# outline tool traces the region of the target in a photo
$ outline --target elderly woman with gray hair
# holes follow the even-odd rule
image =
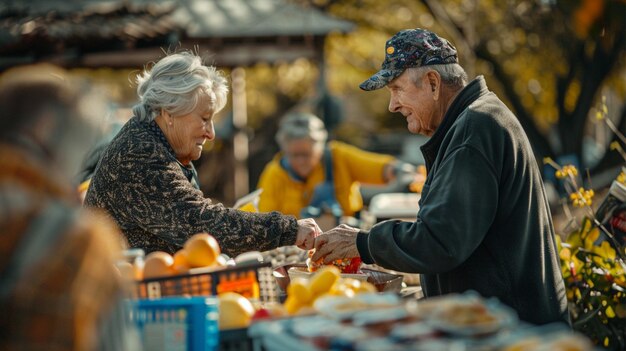
[[[313,220],[300,220],[277,213],[249,213],[225,207],[204,197],[198,186],[192,161],[200,157],[204,143],[215,138],[213,118],[226,104],[228,89],[226,79],[214,67],[202,65],[201,58],[187,51],[164,57],[150,69],[146,69],[137,79],[140,103],[133,108],[134,115],[114,138],[102,157],[93,177],[85,199],[86,206],[103,208],[114,218],[125,235],[131,247],[141,248],[149,252],[160,250],[174,254],[192,234],[206,231],[216,238],[224,253],[231,255],[253,250],[267,250],[286,245],[296,245],[303,249],[310,249],[320,230]]]

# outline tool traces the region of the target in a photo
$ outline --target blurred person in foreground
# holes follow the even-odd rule
[[[323,258],[325,263],[343,257],[360,257],[364,263],[375,263],[383,267],[404,272],[422,273],[421,283],[426,297],[474,290],[486,297],[496,297],[516,310],[522,320],[532,323],[541,324],[559,321],[569,323],[565,288],[560,272],[552,221],[539,169],[526,134],[514,114],[488,89],[483,77],[479,76],[468,83],[466,73],[458,63],[456,49],[446,40],[426,29],[401,30],[386,43],[386,56],[381,70],[360,85],[361,89],[369,91],[387,87],[390,93],[389,111],[400,113],[406,118],[409,131],[429,136],[430,140],[420,148],[426,161],[427,178],[422,191],[419,210],[415,222],[385,221],[374,226],[367,232],[342,225],[317,238],[314,260]]]
[[[350,145],[337,141],[327,142],[328,133],[321,119],[312,114],[304,112],[292,112],[282,119],[276,138],[281,150],[265,168],[260,177],[258,188],[263,190],[259,197],[259,211],[270,211],[274,210],[301,218],[318,217],[322,211],[328,211],[336,217],[353,216],[363,208],[363,201],[360,191],[360,184],[386,184],[394,180],[398,171],[404,168],[415,173],[415,168],[411,165],[400,162],[391,156],[364,151]]]
[[[3,112],[0,122],[0,227],[2,231],[0,250],[0,350],[120,350],[133,349],[124,321],[121,302],[125,291],[113,262],[121,256],[121,236],[113,223],[81,208],[72,180],[79,168],[85,150],[96,135],[87,114],[87,110],[95,111],[104,106],[81,91],[84,87],[68,78],[63,70],[49,65],[37,65],[11,69],[0,78],[0,102]]]
[[[106,149],[93,175],[85,200],[85,206],[103,208],[114,218],[125,235],[131,247],[143,249],[147,252],[164,251],[172,254],[179,250],[190,236],[199,232],[208,232],[216,238],[223,252],[231,257],[247,251],[264,251],[281,246],[296,245],[303,249],[312,249],[315,236],[321,232],[313,219],[301,220],[275,212],[269,213],[251,213],[225,207],[204,197],[198,186],[196,170],[191,162],[200,158],[204,142],[215,139],[214,117],[226,104],[228,90],[226,79],[215,67],[203,65],[200,57],[190,52],[181,52],[166,56],[137,77],[139,102],[133,109],[134,116],[125,124]]]

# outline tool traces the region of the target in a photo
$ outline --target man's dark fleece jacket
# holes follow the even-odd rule
[[[560,271],[552,221],[539,169],[528,140],[520,124],[514,115],[487,87],[483,77],[479,75],[457,95],[433,136],[421,149],[425,159],[428,175],[422,192],[419,211],[415,223],[390,220],[377,224],[368,232],[360,232],[357,237],[357,246],[363,262],[405,272],[422,273],[421,282],[426,297],[473,290],[486,297],[496,297],[516,310],[521,320],[537,324],[561,321],[569,323],[565,288]]]

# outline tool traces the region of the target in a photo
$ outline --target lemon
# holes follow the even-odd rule
[[[219,329],[221,330],[225,329],[244,328],[249,325],[254,314],[255,310],[251,302],[243,296],[234,292],[227,292],[222,294],[218,295],[219,303]]]
[[[284,307],[287,313],[290,315],[297,313],[300,308],[303,307],[302,303],[294,296],[296,295],[289,295],[285,301],[284,303]]]
[[[303,278],[296,278],[292,280],[287,288],[287,294],[290,298],[292,296],[302,303],[305,304],[309,302],[312,298],[311,292],[309,288],[309,285],[307,280]]]
[[[378,289],[372,284],[366,281],[361,281],[360,287],[355,291],[357,294],[362,293],[378,293]]]
[[[328,295],[338,296],[353,297],[354,297],[355,293],[355,290],[348,284],[340,280],[334,284],[328,292]]]
[[[323,293],[328,292],[330,289],[340,277],[340,271],[337,267],[333,266],[324,266],[315,273],[311,279],[309,285],[310,292],[314,295],[319,295]]]

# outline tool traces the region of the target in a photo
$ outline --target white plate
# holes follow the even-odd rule
[[[456,300],[448,301],[441,301],[442,303],[432,311],[432,315],[426,321],[434,328],[450,334],[462,336],[473,336],[490,334],[504,328],[512,327],[517,321],[517,315],[512,309],[494,300],[477,299],[472,296],[465,295]],[[484,308],[483,313],[488,320],[482,321],[454,321],[461,313],[462,309],[478,305]],[[476,312],[464,312],[476,316]]]
[[[370,311],[376,309],[401,307],[401,300],[396,294],[392,293],[381,294],[375,293],[362,293],[353,297],[337,296],[326,296],[316,299],[313,305],[314,309],[326,316],[340,320],[350,318],[360,311]]]

